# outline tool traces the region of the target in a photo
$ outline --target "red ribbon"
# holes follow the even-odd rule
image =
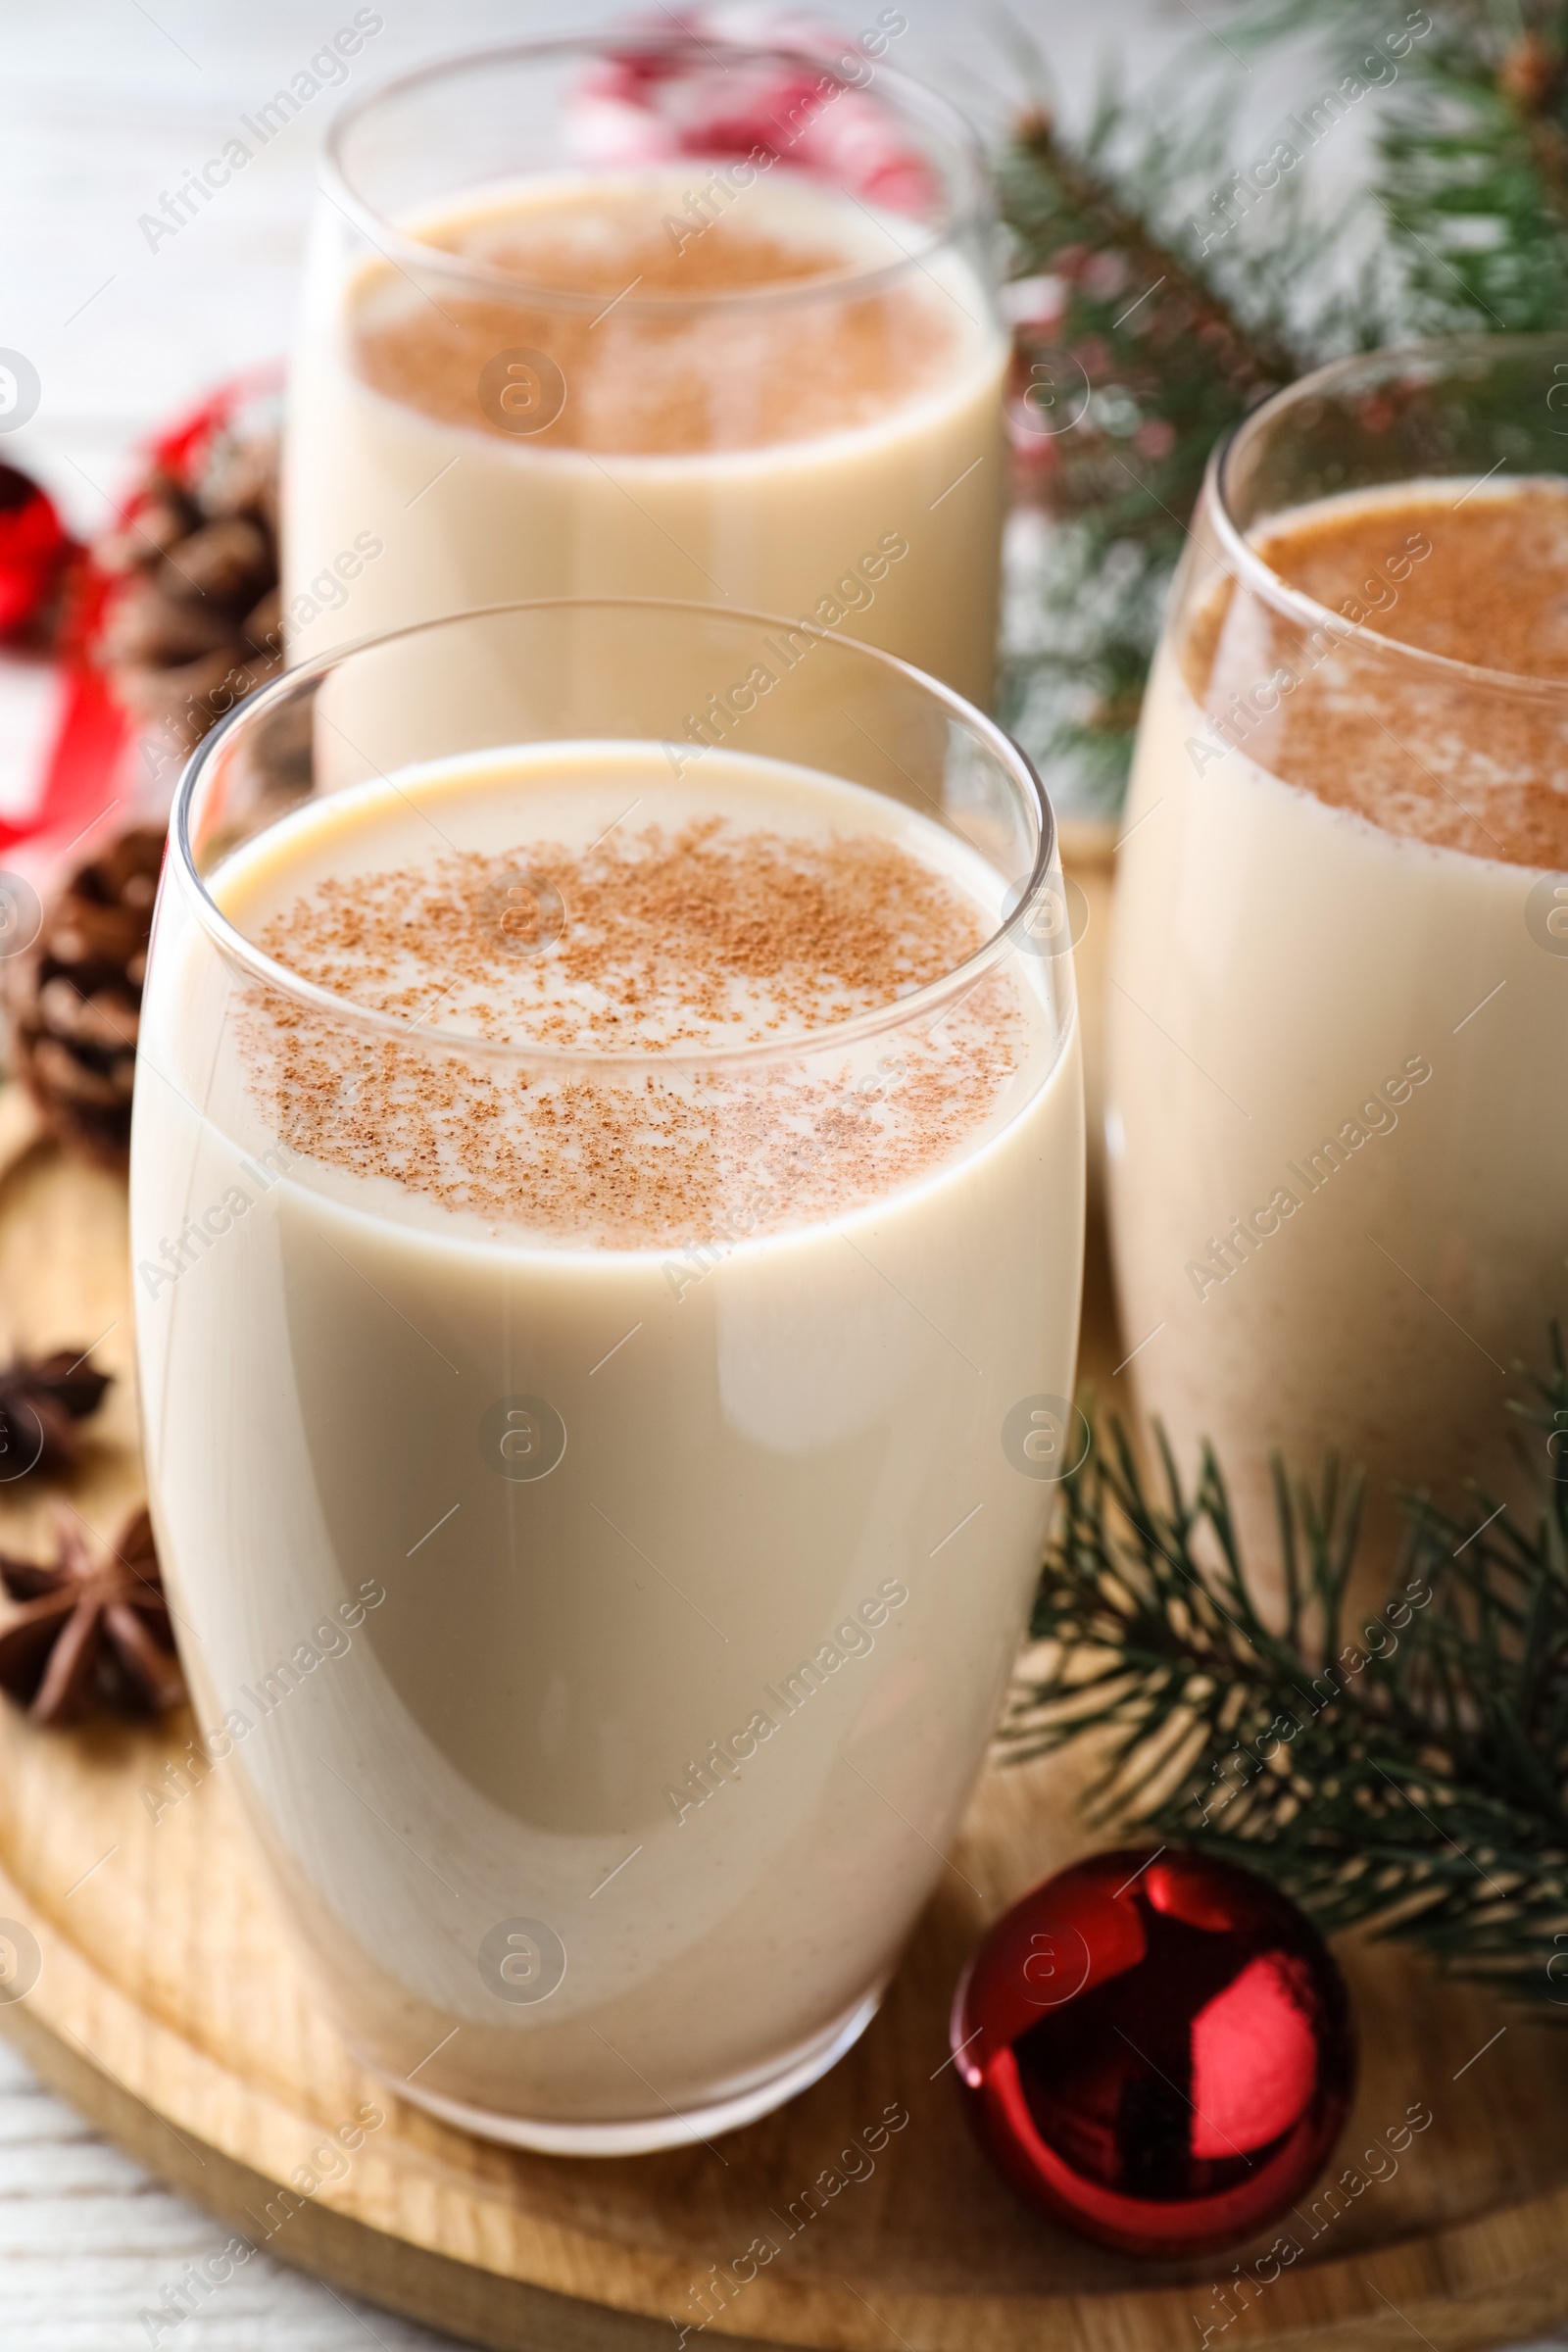
[[[136,722],[119,704],[93,655],[105,609],[116,584],[86,559],[71,588],[71,607],[58,649],[65,673],[63,702],[37,801],[27,817],[0,821],[0,851],[46,836],[79,837],[128,797],[133,778],[122,756],[136,732]],[[229,379],[149,445],[147,464],[187,482],[197,477],[215,439],[246,401],[275,391],[281,379],[277,363],[267,363]],[[140,483],[118,510],[122,528],[129,524],[146,492]]]

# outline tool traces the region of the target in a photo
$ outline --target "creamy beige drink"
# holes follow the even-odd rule
[[[779,169],[735,165],[692,211],[694,172],[545,176],[404,220],[429,266],[368,250],[350,268],[337,248],[341,220],[325,219],[311,267],[291,387],[285,509],[285,623],[294,659],[434,615],[517,598],[621,594],[725,601],[816,622],[895,653],[983,704],[992,682],[1004,477],[1000,416],[1005,346],[980,278],[956,251],[930,250],[919,226]]]
[[[216,865],[208,885],[226,918],[275,962],[277,985],[227,971],[177,891],[165,892],[145,1016],[133,1189],[148,1469],[204,1724],[225,1725],[236,1776],[344,2037],[416,2097],[535,2146],[648,2146],[742,2119],[821,2068],[868,2015],[956,1825],[1010,1668],[1054,1489],[1014,1466],[1000,1434],[1017,1400],[1071,1393],[1080,1264],[1082,1144],[1077,1037],[1054,966],[1011,952],[932,1016],[901,1023],[899,1003],[958,966],[995,932],[1006,886],[983,856],[906,806],[799,766],[717,749],[681,775],[659,744],[543,745],[410,769],[311,801]],[[311,1638],[368,1592],[350,1647]]]
[[[1425,481],[1323,502],[1254,530],[1252,543],[1282,587],[1313,599],[1310,608],[1224,578],[1191,599],[1151,684],[1118,880],[1110,1004],[1109,1158],[1118,1280],[1140,1402],[1162,1416],[1189,1466],[1203,1436],[1214,1440],[1256,1558],[1275,1556],[1267,1452],[1315,1478],[1325,1448],[1369,1466],[1377,1523],[1391,1525],[1388,1481],[1433,1485],[1453,1500],[1466,1470],[1519,1494],[1502,1407],[1514,1359],[1544,1360],[1548,1316],[1568,1308],[1568,1096],[1560,1077],[1568,1005],[1568,489],[1555,482]]]

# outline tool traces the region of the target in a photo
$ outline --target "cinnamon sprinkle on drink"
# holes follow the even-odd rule
[[[1214,747],[1199,746],[1200,770],[1230,742],[1264,770],[1392,833],[1499,862],[1568,869],[1568,483],[1543,477],[1506,484],[1426,483],[1326,501],[1259,528],[1253,543],[1270,569],[1335,617],[1315,627],[1228,580],[1198,613],[1179,654],[1190,688],[1214,726]],[[1407,659],[1406,647],[1471,667],[1451,670]]]
[[[344,1000],[345,1018],[313,1010],[279,990],[253,986],[242,1003],[240,1032],[258,1110],[291,1152],[348,1174],[390,1182],[437,1206],[544,1244],[648,1249],[745,1239],[840,1214],[929,1173],[983,1130],[1026,1054],[1025,1011],[1016,979],[994,971],[940,1023],[900,1024],[856,1049],[834,1050],[833,1029],[944,976],[981,948],[990,928],[972,898],[895,840],[875,832],[788,833],[710,815],[620,829],[586,851],[531,839],[505,853],[457,850],[419,861],[325,879],[261,925],[258,943],[279,965]],[[350,1005],[396,1017],[407,1033],[393,1037],[352,1021]],[[800,1049],[746,1061],[721,1054],[798,1042]]]
[[[565,394],[559,415],[512,446],[524,453],[549,447],[626,456],[762,449],[871,425],[950,382],[966,347],[962,314],[922,272],[875,292],[851,292],[856,257],[826,241],[781,233],[778,202],[754,189],[677,249],[663,221],[676,190],[660,180],[627,188],[605,182],[425,233],[423,241],[515,278],[517,291],[467,293],[442,280],[435,302],[384,263],[371,262],[352,297],[348,332],[354,369],[377,392],[442,422],[510,437],[476,395],[485,367],[509,348],[542,352],[560,372]],[[713,300],[784,286],[815,297],[777,307]],[[552,289],[574,299],[552,303]]]

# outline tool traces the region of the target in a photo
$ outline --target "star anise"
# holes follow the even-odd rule
[[[20,1355],[0,1371],[0,1483],[37,1470],[52,1474],[74,1466],[81,1448],[76,1424],[97,1411],[112,1377],[95,1369],[87,1352],[67,1348],[37,1359]]]
[[[186,1690],[177,1658],[149,1517],[144,1508],[129,1518],[105,1557],[94,1560],[75,1523],[62,1521],[56,1561],[46,1564],[0,1554],[0,1577],[8,1592],[25,1607],[0,1634],[0,1684],[40,1725],[74,1722],[101,1700],[136,1713],[162,1712],[181,1702]]]

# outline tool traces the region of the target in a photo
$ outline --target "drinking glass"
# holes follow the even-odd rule
[[[285,628],[292,658],[488,602],[559,596],[634,595],[734,602],[803,617],[897,653],[983,704],[992,686],[1004,486],[1001,393],[1008,347],[998,314],[993,198],[976,143],[956,110],[886,61],[905,20],[891,9],[861,38],[824,54],[657,31],[575,37],[453,58],[369,92],[344,108],[328,140],[289,392],[284,503]],[[611,208],[596,237],[569,227],[571,205]]]
[[[1373,1559],[1386,1562],[1398,1482],[1459,1501],[1462,1476],[1479,1474],[1500,1500],[1527,1493],[1504,1407],[1516,1359],[1544,1362],[1548,1317],[1565,1309],[1568,1093],[1559,1082],[1568,1008],[1568,665],[1543,646],[1543,534],[1562,530],[1568,445],[1568,338],[1497,336],[1363,355],[1311,375],[1257,409],[1212,460],[1147,698],[1118,875],[1110,972],[1108,1147],[1114,1254],[1132,1378],[1191,1467],[1201,1439],[1213,1440],[1254,1555],[1276,1552],[1269,1453],[1315,1480],[1326,1451],[1367,1466]],[[1323,600],[1281,575],[1282,531],[1351,514],[1362,558]]]
[[[301,665],[248,700],[200,748],[181,782],[151,945],[132,1152],[132,1214],[146,1453],[155,1524],[211,1767],[238,1791],[319,1997],[347,2043],[411,2098],[474,2129],[541,2148],[608,2154],[670,2144],[745,2122],[814,2079],[861,2032],[959,1823],[1027,1612],[1054,1493],[1075,1444],[1070,1406],[1082,1253],[1082,1111],[1071,964],[1050,804],[1017,748],[948,690],[884,655],[759,615],[671,604],[589,601],[457,615]],[[995,911],[984,946],[939,977],[825,1026],[746,1049],[526,1047],[369,1007],[276,961],[226,913],[234,862],[283,857],[312,802],[379,783],[428,814],[440,763],[606,744],[629,772],[684,772],[686,711],[712,700],[733,713],[730,751],[857,785],[896,806]],[[469,1122],[503,1104],[499,1139],[574,1099],[644,1107],[649,1152],[715,1134],[713,1104],[787,1108],[698,1207],[623,1248],[586,1205],[539,1226],[491,1198],[479,1214],[366,1160],[366,1123],[383,1087]],[[986,1118],[900,1175],[875,1139],[967,1082],[979,1006],[1006,1000],[1012,1040]],[[523,868],[481,918],[485,956],[549,956],[574,913]],[[287,1047],[292,1093],[256,1043],[259,1024]]]

